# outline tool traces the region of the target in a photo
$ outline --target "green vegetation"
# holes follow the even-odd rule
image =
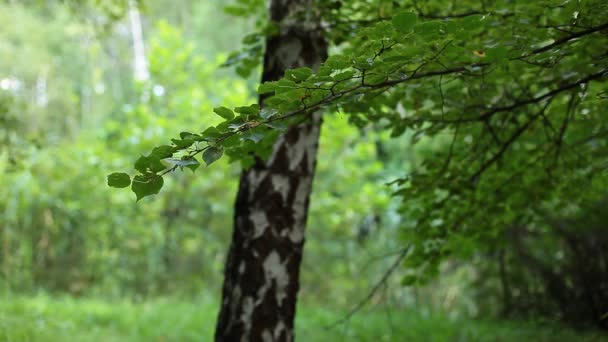
[[[154,341],[208,341],[212,340],[217,311],[217,301],[213,299],[199,298],[192,300],[161,298],[139,303],[126,300],[105,301],[98,299],[59,297],[37,295],[32,297],[3,298],[0,307],[0,339],[7,342],[26,341],[36,342],[75,341],[83,342]],[[334,308],[324,308],[318,305],[304,305],[297,310],[296,333],[300,340],[312,342],[335,341],[362,341],[366,342],[385,341],[500,341],[589,341],[607,341],[606,337],[598,333],[583,333],[549,324],[539,325],[528,322],[500,322],[453,319],[441,314],[426,314],[412,310],[388,310],[380,308],[360,313],[345,325],[326,330],[326,326],[341,318],[344,313]]]
[[[211,341],[218,313],[224,264],[232,235],[234,200],[241,170],[270,155],[275,140],[288,126],[307,120],[314,109],[324,113],[300,276],[301,284],[295,335],[302,341],[607,341],[608,313],[608,81],[608,2],[599,0],[317,1],[331,55],[318,70],[299,68],[287,71],[280,80],[258,84],[265,39],[277,31],[266,15],[266,0],[237,0],[226,5],[224,0],[188,1],[0,1],[0,289],[0,341]],[[323,327],[339,320],[360,303],[362,308],[351,319],[328,331]],[[144,71],[136,72],[137,58],[144,62]],[[265,95],[264,107],[254,103]]]

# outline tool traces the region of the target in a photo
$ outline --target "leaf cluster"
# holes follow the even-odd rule
[[[608,149],[604,138],[608,128],[605,123],[606,75],[608,71],[608,56],[605,52],[608,6],[601,1],[561,2],[548,0],[539,2],[491,1],[481,8],[475,8],[472,1],[449,5],[455,12],[434,11],[435,6],[450,2],[436,1],[412,9],[383,4],[378,14],[365,7],[328,5],[330,15],[359,11],[351,17],[357,33],[350,33],[337,53],[330,56],[316,71],[306,68],[288,70],[282,79],[260,85],[257,92],[266,96],[262,107],[256,104],[232,108],[218,107],[213,111],[225,121],[200,133],[183,133],[169,145],[159,146],[136,163],[139,180],[146,180],[149,185],[137,192],[138,199],[158,191],[158,178],[185,165],[169,162],[176,158],[193,167],[198,155],[209,165],[224,154],[248,167],[256,157],[267,158],[277,135],[290,126],[309,119],[311,114],[320,110],[348,113],[352,123],[361,127],[374,124],[389,130],[394,138],[410,131],[413,143],[436,142],[413,172],[394,182],[395,195],[403,198],[402,215],[407,218],[403,238],[416,243],[407,262],[426,271],[408,276],[408,284],[421,281],[435,273],[441,257],[453,254],[467,255],[473,251],[465,241],[492,241],[500,238],[501,228],[514,222],[535,220],[534,207],[563,205],[562,196],[574,187],[584,188],[579,196],[596,196],[590,180],[604,176]],[[126,184],[122,175],[113,177],[115,186]]]

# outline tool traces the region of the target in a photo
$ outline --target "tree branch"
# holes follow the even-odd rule
[[[482,164],[479,170],[470,177],[470,181],[474,183],[478,180],[482,173],[498,160],[500,159],[515,140],[529,128],[531,124],[537,120],[543,114],[550,104],[553,98],[551,98],[539,112],[532,117],[525,123],[519,127],[509,139],[503,144],[498,152],[488,160]]]
[[[376,283],[369,293],[350,310],[345,316],[338,320],[326,326],[325,325],[325,329],[331,329],[347,321],[358,312],[372,299],[379,289],[383,287],[386,283],[389,278],[396,270],[406,256],[409,251],[411,246],[408,245],[407,247],[403,248],[401,252],[395,260],[383,275],[380,280]]]
[[[556,40],[552,43],[543,47],[536,49],[532,51],[527,55],[520,57],[521,58],[526,58],[533,55],[548,51],[558,46],[568,42],[571,40],[587,35],[606,29],[608,29],[608,23],[604,23],[604,24],[581,31],[572,34],[561,38]]]
[[[332,94],[317,102],[280,116],[276,116],[256,123],[256,126],[262,124],[268,124],[276,121],[283,120],[299,115],[316,111],[325,105],[333,102],[347,95],[356,94],[362,89],[376,89],[387,88],[414,80],[468,72],[472,69],[485,67],[491,65],[490,63],[478,63],[470,65],[418,73],[422,68],[437,58],[451,42],[447,42],[430,60],[423,63],[408,77],[404,77],[375,84],[366,84],[362,82],[357,85],[335,93],[333,86],[330,90]],[[581,85],[600,78],[606,74],[606,69],[592,74],[576,82],[567,84],[537,97],[530,97],[513,103],[507,106],[493,108],[476,117],[461,117],[457,119],[448,119],[424,118],[418,120],[422,122],[455,123],[486,121],[495,114],[502,112],[509,112],[517,108],[540,102]],[[521,60],[536,54],[545,52],[570,41],[608,28],[608,22],[601,25],[584,30],[559,39],[548,45],[534,50],[518,57],[510,58],[510,60]],[[226,133],[214,142],[218,144],[235,135],[256,127],[245,124],[234,131]],[[187,156],[191,158],[206,150],[210,146],[192,151]],[[159,174],[162,176],[177,169],[179,165],[175,165]],[[394,44],[383,48],[374,58],[378,57],[381,53],[391,48]],[[327,90],[320,87],[319,90]]]

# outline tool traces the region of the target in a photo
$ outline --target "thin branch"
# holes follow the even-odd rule
[[[497,145],[500,145],[501,143],[500,139],[499,138],[491,124],[489,120],[485,120],[484,123],[490,133],[490,134]]]
[[[606,74],[607,70],[602,70],[602,71],[592,74],[576,82],[567,84],[546,93],[542,95],[521,100],[510,105],[502,107],[498,107],[490,110],[478,117],[478,119],[486,119],[497,113],[502,112],[509,112],[519,107],[540,102],[545,99],[553,97],[561,93],[587,83],[591,81],[596,80],[602,77]]]
[[[418,17],[423,19],[440,20],[456,19],[460,19],[475,15],[483,15],[494,14],[486,12],[475,10],[470,11],[461,13],[450,13],[435,15],[437,14],[430,14],[424,13],[418,10]],[[365,26],[374,24],[385,21],[388,21],[392,19],[392,17],[386,17],[382,18],[365,19],[353,20],[336,20],[326,25],[325,27],[330,28],[334,28],[340,25],[350,25],[349,30],[351,30],[353,25],[361,26]],[[502,17],[505,18],[515,15],[512,13],[506,13],[502,14],[497,14]]]
[[[519,58],[526,58],[533,55],[548,51],[558,46],[566,43],[571,40],[603,30],[608,29],[608,23],[604,23],[604,24],[597,26],[581,31],[572,34],[561,38],[556,40],[552,43],[543,47],[535,49],[528,54]]]
[[[360,269],[363,271],[365,270],[372,265],[372,264],[381,260],[385,260],[386,258],[401,254],[403,249],[404,248],[399,248],[399,249],[377,255],[371,255],[365,263]]]
[[[570,147],[578,146],[581,145],[586,144],[595,139],[606,138],[608,138],[608,130],[602,130],[595,133],[577,141],[570,144]]]
[[[500,107],[495,107],[488,110],[480,115],[467,117],[462,117],[453,119],[437,117],[431,117],[416,119],[409,119],[415,122],[445,123],[448,124],[464,123],[483,122],[488,120],[497,113],[506,112],[511,112],[518,108],[533,104],[539,103],[547,99],[552,98],[561,93],[575,88],[579,86],[601,78],[608,72],[608,70],[602,70],[602,71],[592,74],[576,82],[565,84],[560,87],[541,95],[535,97],[531,97],[519,100],[509,105]]]
[[[539,112],[532,117],[525,123],[519,127],[509,139],[503,144],[498,152],[488,160],[482,164],[478,171],[473,174],[470,178],[470,181],[473,183],[477,181],[483,172],[489,168],[494,163],[501,158],[515,140],[525,132],[530,126],[533,123],[543,114],[550,104],[553,97],[543,107]]]
[[[559,157],[564,140],[565,133],[572,116],[573,116],[576,105],[577,98],[576,94],[572,94],[568,102],[567,109],[566,113],[558,134],[557,133],[556,147],[556,151],[555,155],[554,164],[558,164]]]
[[[388,81],[378,84],[371,85],[367,84],[360,84],[351,88],[338,92],[310,105],[291,112],[281,116],[273,117],[258,123],[258,125],[266,124],[286,119],[300,115],[304,113],[309,113],[319,109],[326,104],[330,103],[344,96],[356,93],[359,89],[366,88],[370,89],[385,88],[415,79],[446,75],[461,72],[466,69],[462,67],[418,74],[407,79],[393,80]],[[494,115],[501,112],[509,112],[517,108],[531,104],[538,103],[546,99],[551,99],[555,96],[561,93],[600,78],[606,74],[606,69],[602,71],[592,74],[576,82],[567,84],[539,96],[524,99],[516,102],[508,106],[501,107],[497,107],[487,111],[479,116],[469,118],[447,119],[423,118],[418,121],[424,122],[457,123],[485,121]],[[243,125],[236,130],[225,134],[214,142],[218,144],[231,137],[248,130],[254,128],[248,125]],[[195,150],[186,156],[190,158],[194,157],[209,148],[211,146],[205,146],[204,148]],[[158,174],[162,176],[175,170],[180,166],[176,165]]]
[[[439,19],[443,20],[452,19],[464,18],[475,15],[482,15],[487,14],[489,13],[485,12],[473,10],[473,11],[466,12],[462,13],[454,13],[450,14],[438,15],[424,13],[420,13],[418,14],[420,18],[429,19]]]
[[[396,270],[406,256],[409,251],[411,246],[408,245],[407,247],[403,248],[401,252],[390,267],[387,270],[378,282],[374,286],[369,293],[350,310],[345,316],[338,320],[326,326],[325,325],[325,329],[331,329],[339,325],[348,321],[358,312],[372,299],[379,289],[383,287],[390,277]]]

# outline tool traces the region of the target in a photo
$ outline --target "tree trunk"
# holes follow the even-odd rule
[[[221,306],[215,334],[215,341],[294,341],[293,330],[299,280],[299,271],[303,251],[305,226],[316,161],[316,157],[321,121],[320,113],[315,113],[309,122],[292,127],[279,138],[268,161],[258,161],[251,169],[243,171],[235,204],[234,227],[232,240],[226,264]],[[280,79],[286,69],[306,66],[314,68],[327,58],[327,45],[322,36],[319,23],[319,13],[314,10],[314,0],[270,0],[270,18],[279,28],[279,34],[267,38],[262,82]]]
[[[133,61],[134,79],[140,81],[147,81],[150,76],[147,61],[145,56],[145,52],[143,35],[143,31],[138,5],[135,0],[129,0],[129,20],[133,43]]]

